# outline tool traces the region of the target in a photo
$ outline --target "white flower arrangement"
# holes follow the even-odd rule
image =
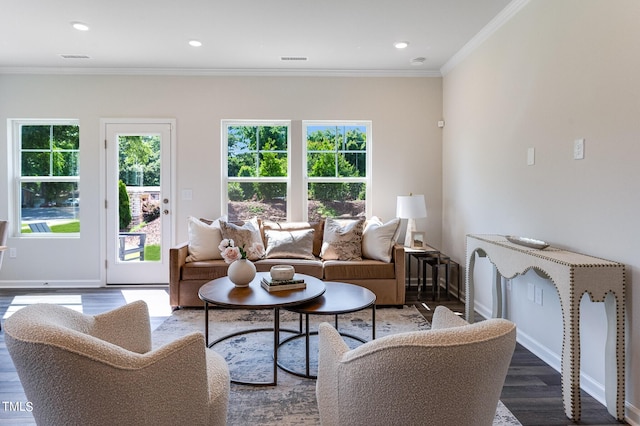
[[[248,250],[245,250],[243,245],[242,247],[236,246],[233,239],[223,239],[218,247],[225,262],[230,264],[239,259],[247,259],[249,256],[257,258],[262,258],[264,255],[264,246],[260,243],[254,242]]]

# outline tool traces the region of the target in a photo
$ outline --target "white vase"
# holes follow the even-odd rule
[[[230,281],[234,283],[236,287],[247,287],[254,278],[256,274],[256,269],[254,263],[246,259],[240,259],[235,261],[229,265],[227,273]]]

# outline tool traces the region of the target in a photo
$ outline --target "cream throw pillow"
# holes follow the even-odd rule
[[[374,216],[366,222],[362,239],[362,253],[363,257],[371,259],[378,260],[388,263],[391,261],[391,255],[393,246],[396,240],[400,222],[400,219],[396,218],[384,224],[379,218]]]
[[[344,219],[326,218],[321,253],[321,257],[326,260],[362,260],[362,239],[364,219]]]
[[[264,231],[267,244],[266,251],[266,258],[293,258],[315,260],[313,253],[314,229],[293,230],[287,231],[273,230],[265,229]]]
[[[250,260],[259,260],[261,257],[255,251],[250,249],[257,243],[262,249],[262,254],[264,251],[263,242],[260,233],[257,218],[250,219],[252,220],[246,221],[241,227],[232,223],[221,220],[220,225],[223,239],[232,239],[237,247],[242,247],[247,253],[247,258]]]
[[[189,216],[188,219],[188,232],[189,238],[187,262],[191,262],[218,259],[222,259],[220,252],[218,247],[222,241],[222,237],[219,220],[216,220],[210,224],[205,223],[197,218]]]

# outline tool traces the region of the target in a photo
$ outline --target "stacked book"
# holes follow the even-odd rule
[[[261,278],[261,285],[266,291],[271,292],[289,290],[298,289],[302,289],[306,288],[306,284],[303,279],[294,278],[287,280],[275,280],[268,276]]]

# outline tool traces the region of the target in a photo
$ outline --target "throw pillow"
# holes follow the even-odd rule
[[[223,239],[232,239],[237,247],[242,247],[247,253],[247,258],[250,260],[258,260],[264,256],[264,247],[259,230],[259,225],[256,218],[250,219],[252,220],[246,221],[242,227],[229,222],[221,220],[220,225]]]
[[[393,246],[396,240],[400,222],[398,218],[393,219],[384,224],[378,217],[373,217],[366,222],[362,239],[362,251],[363,257],[371,259],[378,260],[388,263],[391,261],[391,255]]]
[[[314,231],[313,252],[314,256],[319,257],[322,245],[324,225],[324,218],[317,222],[277,222],[265,220],[261,222],[262,231],[270,230],[289,231],[294,230],[313,229]],[[267,244],[265,236],[265,246]]]
[[[346,219],[326,218],[321,253],[321,257],[326,260],[362,260],[362,239],[364,219]]]
[[[219,220],[213,221],[210,225],[194,217],[188,217],[188,232],[189,238],[187,262],[191,262],[218,259],[222,259],[218,246],[222,240],[222,237]]]
[[[283,231],[265,229],[265,238],[267,242],[266,253],[266,258],[293,258],[314,260],[313,249],[313,244],[315,231],[310,229]]]

